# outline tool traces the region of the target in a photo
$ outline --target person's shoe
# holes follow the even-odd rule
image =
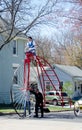
[[[34,115],[34,117],[38,118],[38,116]]]
[[[29,114],[28,117],[31,117],[31,114]]]
[[[42,118],[43,118],[43,116],[39,117]]]

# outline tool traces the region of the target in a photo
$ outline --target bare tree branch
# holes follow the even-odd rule
[[[46,0],[46,2],[40,7],[42,8],[37,9],[35,13],[34,14],[34,9],[33,5],[30,4],[32,4],[31,1],[27,0],[13,0],[15,1],[11,0],[12,1],[8,0],[1,0],[0,9],[0,21],[3,20],[3,26],[1,26],[1,21],[0,24],[0,34],[4,34],[4,33],[6,34],[6,38],[4,42],[2,43],[4,44],[0,44],[0,50],[14,38],[20,34],[23,33],[27,34],[31,28],[32,29],[35,25],[36,26],[43,23],[45,24],[46,19],[45,15],[46,16],[53,12],[52,11],[54,7],[57,2],[57,0],[53,1],[54,0]],[[7,15],[7,19],[6,17]]]

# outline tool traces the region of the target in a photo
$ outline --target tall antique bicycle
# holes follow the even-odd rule
[[[59,79],[54,69],[53,68],[45,59],[38,56],[36,56],[36,61],[33,54],[31,53],[27,53],[26,56],[25,60],[24,58],[24,63],[16,69],[15,74],[14,72],[13,80],[15,83],[16,84],[12,84],[11,89],[11,98],[13,106],[17,114],[21,117],[26,116],[25,113],[28,113],[28,109],[27,108],[25,109],[26,105],[25,107],[26,97],[28,92],[31,86],[35,88],[37,83],[38,87],[41,91],[43,95],[44,99],[44,108],[45,106],[46,101],[45,98],[45,92],[48,88],[49,90],[49,84],[48,84],[49,82],[51,87],[52,85],[52,90],[56,90],[55,91],[58,89],[59,90],[61,88]],[[64,100],[62,99],[61,99],[62,101]],[[33,98],[32,99],[33,101]]]

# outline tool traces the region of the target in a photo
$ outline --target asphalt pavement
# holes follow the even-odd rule
[[[55,112],[45,113],[44,118],[36,118],[32,117],[28,118],[29,117],[24,118],[20,118],[17,114],[11,114],[1,115],[0,118],[0,130],[19,130],[17,129],[24,130],[82,130],[82,115],[78,116],[80,117],[75,117],[74,113],[72,112],[74,111],[68,111],[64,112]]]
[[[20,119],[22,120],[16,119],[6,119],[0,118],[0,130],[82,130],[82,122],[78,123],[80,122],[74,123],[76,122],[69,122],[68,120],[68,122],[56,120],[48,120],[40,119],[42,120],[38,119],[32,119],[34,120],[28,119]]]

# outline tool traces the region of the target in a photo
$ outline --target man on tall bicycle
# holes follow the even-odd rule
[[[32,37],[29,36],[28,38],[28,42],[26,44],[25,49],[25,53],[27,57],[31,55],[29,54],[33,54],[35,61],[36,59],[36,44]]]

